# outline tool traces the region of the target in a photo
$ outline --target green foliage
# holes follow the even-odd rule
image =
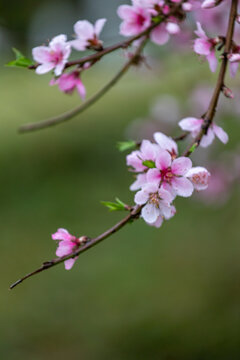
[[[131,140],[123,142],[118,142],[117,144],[117,148],[118,148],[120,152],[122,152],[135,149],[137,147],[137,143],[135,141]]]
[[[13,49],[14,54],[15,52],[16,59],[6,64],[6,66],[11,67],[22,67],[26,68],[32,65],[34,65],[34,62],[31,60],[27,58],[18,50],[14,48]]]
[[[123,211],[127,210],[126,208],[126,204],[122,202],[119,198],[116,198],[116,202],[114,202],[102,201],[101,203],[105,206],[111,211]]]
[[[155,168],[156,166],[154,161],[150,160],[146,160],[142,162],[143,165],[149,168]]]

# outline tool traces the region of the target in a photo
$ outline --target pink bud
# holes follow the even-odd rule
[[[224,85],[222,89],[222,91],[225,97],[232,99],[234,98],[234,94],[233,94],[232,90]]]

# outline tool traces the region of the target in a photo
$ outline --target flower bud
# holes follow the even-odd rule
[[[232,90],[224,85],[222,88],[222,91],[225,97],[232,99],[234,98],[234,94],[233,94]]]

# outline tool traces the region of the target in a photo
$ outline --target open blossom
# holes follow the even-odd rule
[[[52,239],[55,240],[59,241],[58,247],[56,253],[57,257],[63,257],[72,254],[81,244],[80,239],[70,234],[67,230],[60,228],[57,232],[52,235]],[[76,257],[72,259],[69,259],[64,262],[66,270],[70,270],[73,266],[75,262],[78,258]]]
[[[208,61],[211,72],[215,72],[217,68],[217,59],[215,55],[215,47],[219,41],[219,39],[217,38],[208,38],[201,25],[198,21],[197,24],[197,29],[195,33],[198,37],[194,42],[194,50],[197,54],[205,56]]]
[[[200,146],[205,147],[207,147],[212,144],[213,140],[214,140],[215,136],[217,136],[219,140],[225,144],[228,142],[228,136],[226,132],[220,127],[218,126],[214,123],[212,123],[208,129],[207,134],[203,136],[201,142],[200,141]],[[179,127],[180,126],[182,130],[191,132],[192,137],[196,137],[200,131],[204,121],[203,119],[199,119],[191,117],[190,117],[182,119],[179,123]]]
[[[141,211],[141,215],[146,222],[150,224],[155,224],[156,227],[160,227],[163,220],[162,218],[169,219],[173,216],[174,212],[171,205],[173,198],[172,194],[165,190],[161,188],[156,184],[147,183],[140,191],[136,193],[135,198],[135,204],[142,205],[146,204]]]
[[[106,21],[107,20],[103,18],[96,21],[95,25],[91,24],[89,21],[85,20],[76,22],[74,26],[74,30],[76,35],[76,39],[72,41],[70,41],[70,43],[75,49],[79,51],[83,51],[90,48],[98,50],[102,48],[102,41],[99,40],[99,36],[101,32]]]
[[[37,66],[36,71],[37,74],[43,74],[48,72],[54,69],[55,75],[60,76],[71,53],[71,47],[69,43],[67,43],[67,39],[66,35],[60,35],[53,38],[49,44],[49,46],[41,46],[33,48],[32,52],[34,60],[40,64]]]
[[[133,0],[133,4],[132,6],[128,5],[120,5],[117,12],[119,16],[123,21],[120,26],[120,34],[124,36],[130,36],[137,35],[146,29],[151,25],[151,16],[148,10],[143,6],[139,6],[139,2],[134,2]]]
[[[75,89],[77,90],[82,99],[85,99],[86,94],[86,90],[84,84],[83,84],[78,70],[77,70],[70,73],[66,73],[61,75],[58,79],[52,79],[49,85],[53,85],[57,84],[58,85],[60,90],[65,93],[68,94],[72,94]]]
[[[149,169],[147,173],[147,181],[150,183],[155,183],[172,193],[174,196],[179,195],[179,196],[188,197],[192,195],[194,188],[192,182],[188,179],[186,175],[188,171],[192,168],[192,163],[190,159],[186,157],[180,157],[176,159],[172,160],[171,154],[165,150],[160,150],[157,156],[155,164],[157,168]]]

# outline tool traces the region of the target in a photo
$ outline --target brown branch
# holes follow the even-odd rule
[[[237,14],[238,0],[232,0],[226,37],[226,41],[224,47],[224,52],[223,52],[221,65],[217,81],[210,103],[206,113],[205,113],[203,117],[204,121],[201,130],[183,154],[183,156],[189,156],[199,145],[203,136],[206,134],[213,121],[221,92],[223,88],[228,64],[228,58],[227,56],[231,50],[235,24]]]
[[[136,206],[128,215],[119,222],[109,229],[97,237],[92,239],[87,240],[87,242],[77,250],[70,255],[63,257],[51,260],[47,262],[44,262],[41,267],[34,271],[26,275],[14,283],[10,286],[10,289],[12,289],[25,280],[37,274],[61,263],[69,259],[74,258],[84,252],[96,245],[113,234],[119,230],[128,223],[132,221],[133,221],[139,217],[142,206]]]
[[[223,58],[216,86],[207,111],[204,117],[205,122],[204,126],[198,135],[186,150],[183,154],[183,156],[190,156],[192,152],[192,148],[195,144],[196,148],[199,144],[203,136],[206,132],[211,124],[215,114],[219,98],[224,82],[228,62],[227,55],[231,48],[232,39],[234,31],[234,24],[237,12],[237,8],[238,0],[232,0],[231,7],[230,15]],[[97,237],[93,239],[87,239],[87,242],[77,250],[70,255],[60,258],[54,259],[48,262],[44,262],[42,266],[36,270],[28,274],[11,285],[9,289],[12,289],[25,280],[37,274],[63,262],[67,260],[75,257],[86,251],[96,245],[116,232],[126,225],[129,222],[139,218],[142,206],[136,206],[128,215],[115,225]],[[186,134],[180,135],[180,140],[185,138]]]
[[[19,132],[22,133],[35,131],[53,126],[71,119],[78,114],[79,114],[86,110],[96,102],[108,92],[120,79],[138,59],[149,37],[145,36],[145,37],[132,56],[120,70],[107,84],[91,97],[79,106],[74,109],[64,113],[58,116],[42,121],[23,125],[19,128]]]

